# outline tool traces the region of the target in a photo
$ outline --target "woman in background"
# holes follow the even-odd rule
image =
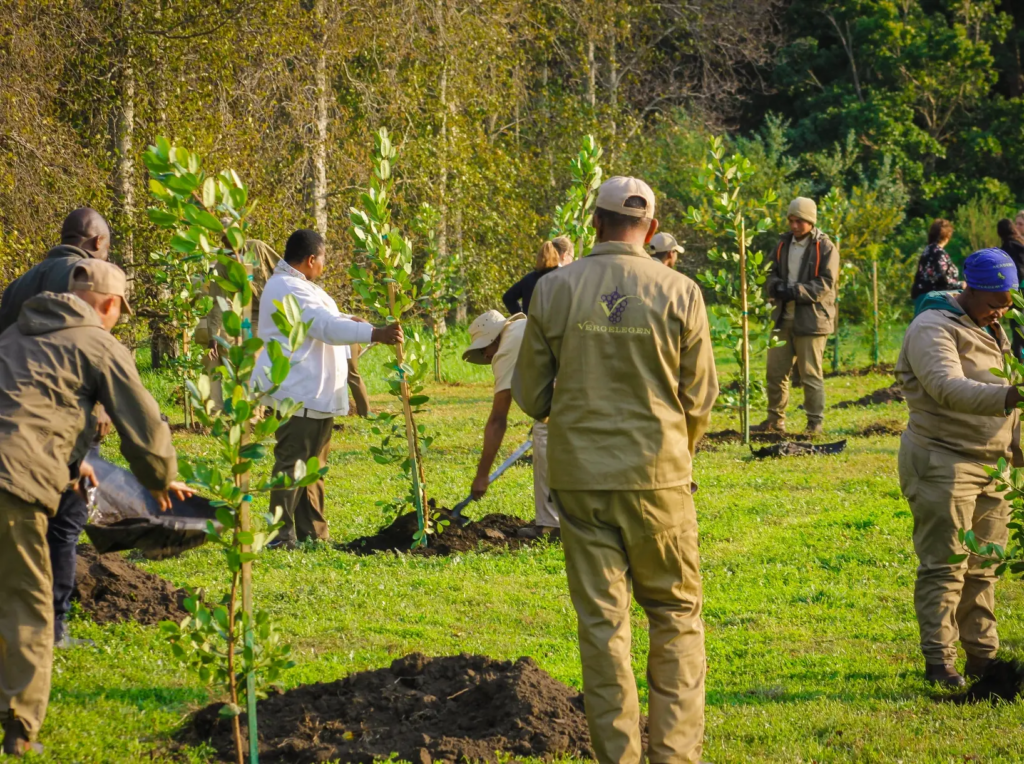
[[[954,230],[950,221],[943,219],[935,219],[929,228],[928,243],[920,257],[911,295],[915,302],[923,295],[936,291],[959,290],[962,286],[959,279],[959,271],[944,248],[951,238]]]
[[[537,255],[535,269],[510,287],[502,297],[503,303],[509,314],[513,316],[519,313],[528,314],[529,306],[536,283],[544,275],[571,261],[572,255],[572,244],[568,237],[561,236],[546,242],[541,247]]]

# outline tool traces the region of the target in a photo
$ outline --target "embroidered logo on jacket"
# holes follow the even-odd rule
[[[606,317],[611,324],[617,324],[621,322],[623,313],[628,306],[629,299],[641,299],[636,296],[622,296],[617,287],[610,293],[601,295],[599,299],[599,303]]]

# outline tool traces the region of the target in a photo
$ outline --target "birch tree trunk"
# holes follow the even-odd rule
[[[314,118],[314,138],[312,150],[313,176],[313,215],[317,232],[326,238],[328,228],[327,197],[328,193],[327,184],[328,96],[327,68],[326,21],[325,0],[317,0],[314,9],[316,29],[314,40],[316,47]]]
[[[130,51],[127,49],[120,78],[119,102],[116,106],[113,120],[115,161],[114,166],[113,189],[116,203],[117,219],[114,236],[118,243],[122,266],[127,276],[127,289],[130,297],[134,290],[134,244],[133,233],[135,208],[134,187],[135,74]]]
[[[595,45],[592,35],[587,40],[587,88],[586,99],[591,109],[594,109],[596,105],[596,75],[595,52]]]

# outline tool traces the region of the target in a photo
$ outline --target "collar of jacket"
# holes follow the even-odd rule
[[[642,257],[650,260],[650,256],[643,245],[633,244],[625,242],[611,241],[595,244],[588,255],[589,256],[612,254],[627,255]]]
[[[821,239],[823,235],[822,231],[815,226],[808,235],[808,243],[810,243]],[[783,234],[782,238],[785,242],[787,246],[794,241],[794,236],[791,231]]]
[[[293,267],[284,260],[282,257],[277,263],[274,269],[275,273],[278,273],[300,279],[304,281],[308,280],[304,274]]]
[[[62,244],[54,247],[47,252],[46,259],[50,259],[74,257],[78,259],[87,259],[92,258],[92,254],[75,246]]]

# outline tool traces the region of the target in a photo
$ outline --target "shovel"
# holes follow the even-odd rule
[[[528,440],[520,446],[489,476],[488,485],[493,484],[504,472],[524,455],[532,446],[532,440]],[[469,518],[463,518],[462,514],[466,507],[474,500],[471,494],[456,505],[452,511],[452,517],[460,526],[464,526],[470,522]]]

